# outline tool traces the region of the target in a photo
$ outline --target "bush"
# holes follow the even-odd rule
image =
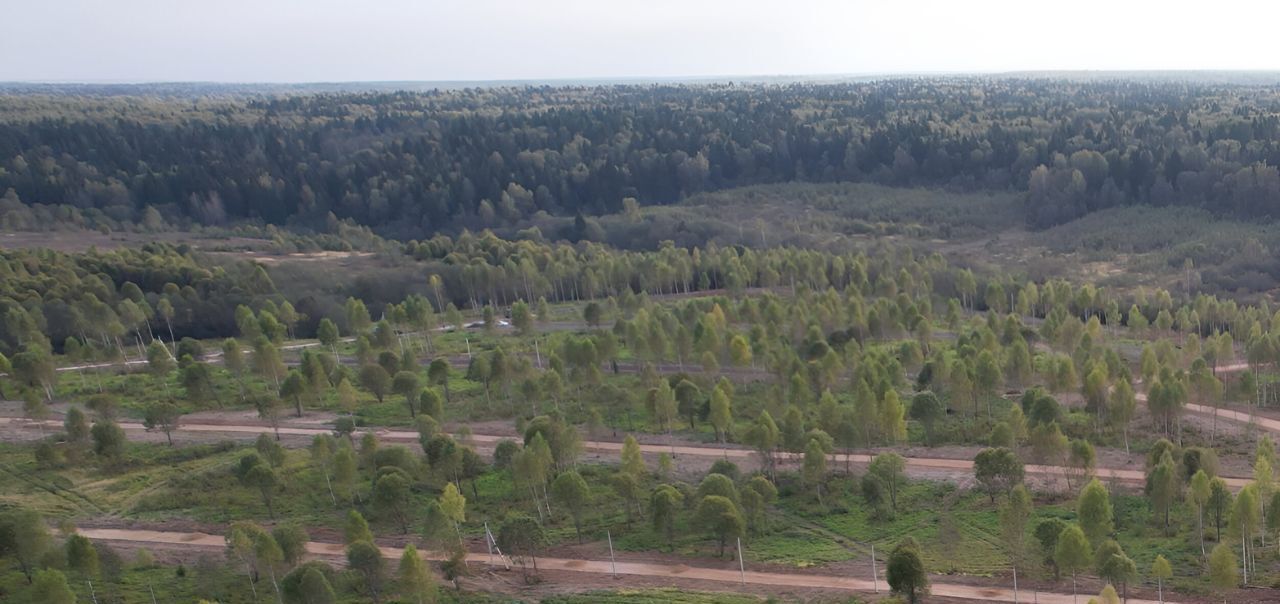
[[[736,482],[740,477],[740,471],[737,465],[726,459],[718,459],[711,467],[708,474],[720,474],[725,476]]]
[[[510,467],[513,458],[520,450],[519,444],[512,440],[508,439],[502,439],[495,446],[493,457],[493,466],[495,470],[504,470]]]

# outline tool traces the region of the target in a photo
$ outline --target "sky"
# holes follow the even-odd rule
[[[1270,1],[1026,0],[456,0],[6,0],[0,32],[0,81],[83,82],[294,82],[520,80],[850,75],[1045,70],[1280,70],[1280,55],[1272,44],[1280,3]]]

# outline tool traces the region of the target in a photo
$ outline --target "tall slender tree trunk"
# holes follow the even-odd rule
[[[1243,574],[1243,584],[1248,586],[1248,574],[1249,568],[1247,551],[1246,546],[1248,537],[1242,534],[1241,558]]]
[[[282,596],[279,584],[275,576],[274,567],[272,567],[269,574],[276,594],[278,603],[283,604]]]
[[[173,347],[173,354],[176,355],[176,340],[172,328],[171,323],[167,317],[166,320],[166,325],[170,334],[171,340],[171,344]]]
[[[326,484],[334,506],[336,509],[337,505],[336,496],[334,492],[330,478],[330,475],[327,466],[326,466],[323,472],[326,480]]]
[[[254,575],[254,572],[251,567],[249,575],[248,576],[250,584],[252,594],[255,601],[258,599],[256,588],[256,579]]]
[[[1205,556],[1205,552],[1203,530],[1203,506],[1198,506],[1198,533],[1202,558]]]
[[[536,510],[539,516],[539,520],[540,522],[544,521],[543,512],[541,504],[538,499],[538,496],[535,488],[533,484],[530,484],[530,490]]]

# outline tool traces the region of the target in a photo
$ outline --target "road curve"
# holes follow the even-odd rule
[[[682,455],[739,460],[749,459],[758,455],[754,450],[734,447],[718,447],[685,445],[640,444],[641,452],[651,454],[672,453],[677,456]],[[941,471],[955,473],[972,474],[974,461],[963,459],[904,457],[907,472],[918,475]],[[178,432],[221,434],[256,434],[273,432],[269,426],[247,425],[184,424],[180,425]],[[1105,468],[1095,468],[1093,474],[1100,479],[1139,484],[1145,484],[1145,474],[1137,470]],[[383,428],[370,430],[383,441],[418,443],[418,432]],[[1055,479],[1064,478],[1071,469],[1059,466],[1026,464],[1025,473]],[[827,457],[833,463],[869,464],[873,455],[854,453],[833,453]],[[603,453],[621,453],[622,443],[605,441],[583,441],[583,448],[588,451]],[[307,437],[323,434],[333,434],[329,429],[282,426],[278,430],[281,435]],[[464,438],[470,444],[487,447],[513,437],[479,434],[471,434]],[[1223,477],[1230,488],[1239,490],[1249,483],[1248,479]],[[29,420],[0,416],[0,426],[30,424]],[[119,426],[126,431],[139,432],[147,431],[141,423],[121,422]],[[776,454],[782,461],[799,461],[802,455],[781,452]],[[44,426],[56,429],[62,426],[58,422],[46,421]]]
[[[782,587],[815,588],[865,592],[888,590],[886,581],[878,576],[875,581],[841,576],[753,571],[741,572],[735,569],[698,567],[657,563],[621,561],[616,563],[616,575],[660,577]],[[155,543],[206,549],[225,549],[224,537],[210,534],[146,530],[83,528],[78,532],[91,539],[110,542]],[[961,599],[1006,602],[1016,601],[1011,589],[934,582],[930,588],[933,596]],[[596,574],[613,574],[610,561],[555,558],[538,558],[538,569]],[[315,556],[343,558],[342,544],[319,542],[307,542],[307,551]],[[1078,604],[1078,600],[1071,593],[1039,592],[1036,601],[1045,604]],[[485,564],[491,559],[486,552],[468,553],[468,563]],[[397,560],[404,551],[400,548],[380,547],[383,557]],[[443,557],[435,552],[420,551],[425,559],[439,560]],[[1158,604],[1150,600],[1130,598],[1129,604]],[[1022,590],[1018,600],[1027,601],[1030,597],[1028,590]],[[1166,604],[1178,604],[1174,601],[1165,599]]]
[[[1224,420],[1247,424],[1252,424],[1259,428],[1269,432],[1280,433],[1280,420],[1233,410],[1191,403],[1183,405],[1186,411],[1211,417],[1215,415],[1219,418]],[[1136,399],[1141,402],[1146,403],[1148,397],[1146,393],[1136,393]]]
[[[1219,418],[1247,424],[1251,423],[1267,431],[1280,433],[1280,420],[1260,416],[1227,409],[1220,409],[1208,406],[1188,403],[1185,407],[1188,411],[1212,416],[1216,414]],[[1145,400],[1145,395],[1140,397]]]

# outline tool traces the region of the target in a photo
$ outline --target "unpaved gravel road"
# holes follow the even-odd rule
[[[753,450],[734,447],[712,447],[688,445],[640,444],[641,451],[652,455],[671,453],[678,457],[682,455],[735,460],[751,460],[759,455]],[[943,475],[970,477],[973,471],[972,460],[920,457],[904,457],[907,473],[919,477],[936,477]],[[271,433],[270,426],[255,425],[188,424],[180,424],[179,432],[218,434],[250,434]],[[1094,473],[1099,479],[1129,483],[1144,484],[1146,477],[1142,471],[1125,469],[1095,468]],[[1027,464],[1025,473],[1055,481],[1067,476],[1068,469],[1058,466]],[[371,429],[382,441],[418,443],[417,431]],[[333,434],[329,429],[291,426],[280,426],[279,433],[283,436],[310,437],[321,434]],[[873,455],[853,453],[835,453],[828,456],[830,463],[870,464]],[[497,442],[513,437],[481,434],[466,435],[466,442],[480,448],[491,449]],[[602,453],[620,453],[623,443],[603,441],[583,441],[584,450]],[[28,419],[0,417],[0,426],[14,426],[31,425]],[[123,422],[119,426],[127,432],[146,432],[145,426],[137,423]],[[1239,489],[1249,483],[1248,479],[1225,477],[1229,487]],[[778,453],[780,461],[797,461],[802,457],[798,454]],[[61,428],[59,422],[47,421],[44,426],[54,430]]]
[[[731,569],[696,567],[648,562],[616,562],[616,575],[662,577],[674,580],[696,580],[757,585],[818,588],[861,592],[888,591],[887,583],[878,577],[875,586],[871,580],[829,575],[751,571],[741,572]],[[149,543],[193,548],[223,550],[226,546],[224,537],[211,534],[129,529],[101,529],[85,528],[78,531],[90,539],[110,542]],[[930,590],[933,596],[970,600],[1013,602],[1016,597],[1011,589],[933,582]],[[538,568],[545,570],[609,575],[613,573],[615,566],[608,561],[558,558],[537,558]],[[334,543],[308,542],[307,551],[312,555],[329,558],[343,558],[343,545]],[[1035,597],[1035,601],[1044,604],[1078,604],[1079,600],[1071,594],[1041,591]],[[404,550],[392,547],[380,547],[384,558],[398,560]],[[473,564],[485,564],[490,560],[487,553],[468,553],[468,561]],[[1158,604],[1152,600],[1130,598],[1129,604]],[[1032,600],[1033,595],[1023,590],[1016,600],[1024,602]],[[437,553],[423,551],[425,559],[442,560]],[[1173,600],[1165,599],[1166,604],[1179,604]]]
[[[1280,433],[1280,420],[1259,415],[1255,415],[1228,409],[1221,409],[1209,406],[1187,403],[1184,407],[1186,411],[1211,417],[1215,415],[1220,419],[1247,424],[1252,424],[1261,429],[1275,433]],[[1145,404],[1147,400],[1147,393],[1141,392],[1136,394],[1136,399]]]

